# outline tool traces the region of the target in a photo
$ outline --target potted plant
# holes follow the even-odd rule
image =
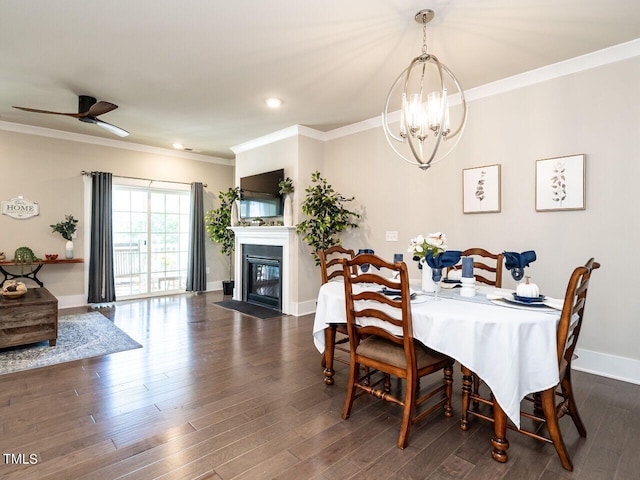
[[[72,238],[76,231],[78,220],[74,219],[73,215],[65,215],[65,220],[56,224],[50,226],[53,230],[51,231],[59,233],[67,242],[65,246],[66,258],[70,259],[73,258],[73,243]]]
[[[296,231],[303,236],[303,240],[312,247],[312,254],[318,266],[320,262],[317,252],[341,243],[338,234],[349,228],[357,228],[356,219],[360,218],[359,214],[344,208],[344,203],[353,201],[355,197],[347,198],[335,191],[331,185],[317,171],[312,174],[311,180],[313,184],[305,189],[306,195],[302,205],[302,212],[309,218],[297,224]]]
[[[233,291],[234,283],[231,279],[232,275],[232,267],[231,256],[234,251],[235,243],[235,236],[233,230],[230,229],[231,223],[232,209],[235,203],[240,197],[240,187],[230,188],[227,191],[219,192],[218,197],[220,201],[220,205],[218,208],[209,210],[205,216],[205,227],[211,241],[220,244],[221,248],[221,253],[228,256],[229,268],[229,280],[223,282],[223,295],[231,295]]]
[[[292,226],[293,222],[292,201],[291,195],[295,190],[292,179],[290,177],[286,177],[286,178],[280,181],[278,185],[279,187],[279,194],[284,197],[283,222],[285,226]]]

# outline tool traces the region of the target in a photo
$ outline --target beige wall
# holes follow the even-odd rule
[[[389,259],[394,252],[405,252],[409,239],[417,234],[442,231],[447,234],[451,248],[462,249],[479,245],[493,251],[535,249],[539,259],[526,271],[547,295],[562,297],[572,269],[593,256],[603,265],[593,276],[581,344],[582,349],[638,360],[640,306],[636,301],[634,275],[638,262],[635,257],[640,239],[640,228],[634,197],[640,175],[639,147],[640,125],[640,58],[635,58],[470,102],[468,127],[461,142],[450,158],[424,172],[396,157],[387,144],[381,129],[373,129],[327,142],[325,146],[324,172],[331,183],[345,195],[355,195],[364,213],[363,228],[344,237],[344,245],[355,248],[368,246]],[[535,212],[535,160],[581,153],[585,153],[587,161],[586,211]],[[502,213],[462,214],[462,168],[501,163],[502,177]],[[386,230],[398,230],[399,242],[385,242]],[[506,288],[516,284],[507,273]],[[417,267],[411,265],[412,276],[418,276]]]
[[[88,219],[85,215],[85,206],[89,200],[85,195],[85,178],[80,171],[107,171],[113,174],[187,183],[198,181],[209,184],[205,191],[205,210],[218,206],[217,193],[233,185],[234,167],[153,153],[97,145],[48,137],[0,130],[0,199],[5,200],[21,195],[40,205],[40,215],[26,220],[17,220],[4,215],[0,216],[0,248],[11,260],[16,247],[29,246],[41,258],[47,253],[59,253],[63,258],[65,242],[58,233],[53,233],[49,225],[62,221],[67,213],[79,219],[78,238],[74,240],[75,257],[88,258]],[[54,265],[42,267],[39,277],[53,294],[59,297],[68,297],[75,304],[86,299],[84,270],[88,267],[87,263],[75,265]],[[219,256],[219,247],[207,241],[207,264],[210,269],[208,284],[217,285],[228,276],[226,257]]]

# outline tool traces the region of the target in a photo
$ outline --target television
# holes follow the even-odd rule
[[[283,199],[279,192],[279,182],[284,179],[284,169],[272,171],[240,178],[240,218],[264,218],[277,217],[283,215]]]

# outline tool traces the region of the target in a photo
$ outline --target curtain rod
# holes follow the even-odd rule
[[[117,175],[113,175],[114,177],[130,179],[137,180],[153,182],[176,183],[181,184],[190,185],[192,184],[187,182],[169,181],[157,180],[138,177],[127,176]],[[90,176],[93,172],[81,170],[81,174],[86,176]],[[206,183],[202,186],[206,188],[208,186]]]

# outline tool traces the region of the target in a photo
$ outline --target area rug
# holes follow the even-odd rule
[[[279,311],[245,302],[234,300],[230,300],[228,301],[222,301],[214,302],[215,305],[225,308],[233,310],[262,319],[267,319],[275,317],[279,317],[283,315],[283,313]]]
[[[0,375],[87,358],[143,347],[132,339],[111,321],[98,312],[90,312],[85,314],[61,316],[58,320],[58,334],[56,346],[50,347],[48,341],[17,347],[4,348],[0,350]]]

